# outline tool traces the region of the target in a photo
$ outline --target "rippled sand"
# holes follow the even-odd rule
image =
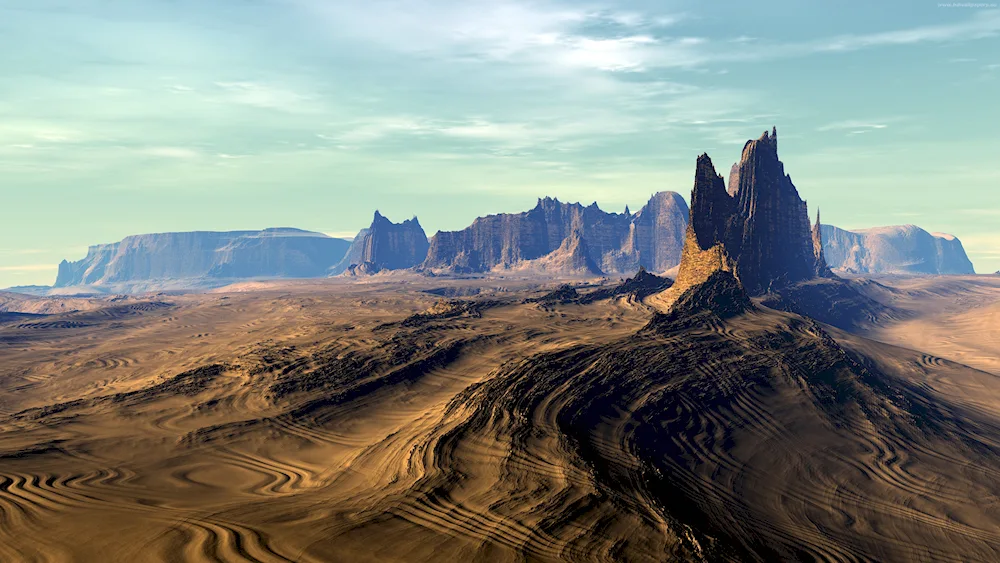
[[[240,291],[165,297],[77,313],[4,320],[0,330],[0,561],[269,561],[776,560],[997,560],[1000,556],[1000,427],[995,335],[1000,283],[890,280],[895,305],[912,313],[865,335],[853,335],[766,308],[733,319],[699,318],[688,323],[647,326],[654,313],[640,303],[622,299],[586,305],[523,303],[538,292],[521,283],[453,303],[422,290],[466,282],[369,283],[305,282],[240,287]]]

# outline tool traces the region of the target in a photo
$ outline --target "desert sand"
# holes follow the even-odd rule
[[[704,315],[683,322],[653,321],[653,308],[621,297],[592,303],[526,302],[552,288],[517,280],[414,279],[361,283],[333,280],[249,284],[202,293],[72,305],[83,311],[63,313],[49,303],[43,316],[6,316],[0,324],[0,561],[661,561],[665,560],[996,561],[1000,554],[1000,278],[885,278],[881,292],[902,314],[854,334],[764,307],[726,320]]]

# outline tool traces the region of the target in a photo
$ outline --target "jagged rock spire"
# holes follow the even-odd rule
[[[815,272],[817,276],[824,277],[831,277],[833,274],[826,262],[823,249],[822,234],[820,214],[820,209],[817,207],[816,221],[812,229],[811,235],[814,255],[815,257]]]

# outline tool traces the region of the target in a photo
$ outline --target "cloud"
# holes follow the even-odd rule
[[[290,111],[302,111],[309,108],[309,103],[312,98],[289,89],[264,83],[249,81],[236,81],[234,82],[214,82],[215,86],[223,91],[225,96],[224,100],[233,103],[252,106],[260,108]]]
[[[865,34],[845,34],[804,42],[769,42],[744,35],[712,42],[700,37],[683,37],[665,34],[685,19],[685,15],[586,9],[574,5],[516,0],[413,0],[402,4],[388,0],[373,0],[362,7],[354,3],[313,0],[291,0],[329,22],[339,36],[349,36],[401,52],[464,61],[510,61],[547,66],[635,72],[671,68],[695,68],[716,63],[769,60],[815,54],[853,51],[883,46],[982,39],[1000,34],[1000,10],[984,10],[965,20],[947,24],[924,26]]]
[[[20,255],[43,254],[50,251],[44,249],[24,248],[0,248],[0,255]]]
[[[144,155],[171,159],[193,159],[198,158],[202,155],[197,151],[192,149],[181,147],[174,147],[165,146],[161,147],[150,147],[141,149],[137,151]]]
[[[861,35],[843,35],[819,41],[813,44],[813,50],[819,52],[850,51],[880,46],[905,45],[928,42],[946,42],[958,40],[973,40],[993,37],[1000,33],[1000,10],[987,10],[977,13],[970,19],[950,24],[927,26]]]
[[[338,132],[332,133],[320,133],[316,136],[325,140],[351,144],[372,142],[396,134],[422,134],[434,129],[434,124],[425,118],[401,115],[403,116],[379,116],[363,119],[354,120],[345,124],[346,128]]]
[[[352,240],[355,238],[359,231],[325,231],[322,233],[332,238],[336,238]]]
[[[647,32],[671,26],[682,20],[682,15],[608,11],[516,0],[413,0],[404,4],[385,0],[373,0],[363,6],[346,2],[324,2],[316,0],[295,0],[298,4],[327,20],[339,36],[345,35],[379,44],[395,51],[467,61],[516,61],[537,64],[588,68],[612,71],[644,69],[658,51],[668,51],[690,40],[675,41],[654,37]]]
[[[898,120],[898,118],[887,118],[889,119],[871,120],[849,120],[834,122],[819,127],[815,130],[823,132],[849,130],[853,134],[864,133],[874,130],[885,129],[889,127],[888,122]]]
[[[9,266],[0,266],[0,272],[23,273],[49,271],[53,271],[58,269],[58,266],[53,264],[33,264],[29,265]]]

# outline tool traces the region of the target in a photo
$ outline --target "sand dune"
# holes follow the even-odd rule
[[[665,560],[990,561],[1000,558],[1000,473],[994,462],[1000,450],[999,390],[992,317],[1000,308],[1000,284],[936,279],[887,281],[885,298],[905,314],[857,335],[765,307],[727,319],[705,313],[682,323],[662,319],[634,300],[612,299],[589,303],[525,302],[549,291],[524,280],[408,280],[409,284],[331,281],[243,286],[204,294],[172,296],[0,323],[0,561],[661,561]]]

